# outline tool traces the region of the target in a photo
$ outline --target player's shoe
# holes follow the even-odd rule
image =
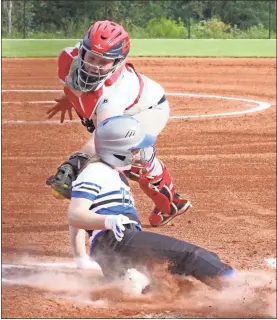
[[[151,225],[156,227],[161,226],[166,224],[176,217],[186,212],[192,206],[190,201],[182,198],[178,193],[175,193],[174,196],[173,200],[171,204],[171,213],[169,214],[165,214],[160,211],[155,207],[150,216],[149,217],[149,221]]]
[[[144,274],[140,272],[136,269],[135,268],[131,268],[130,270],[129,268],[125,274],[123,284],[123,291],[125,294],[132,295],[139,295],[143,293],[146,293],[150,286],[150,279]]]

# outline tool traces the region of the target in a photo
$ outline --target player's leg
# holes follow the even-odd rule
[[[145,259],[153,259],[157,262],[169,261],[169,271],[173,274],[192,276],[205,283],[210,284],[212,279],[219,279],[233,271],[232,267],[222,262],[219,257],[215,254],[202,248],[187,242],[156,233],[137,231],[131,229],[127,229],[124,233],[124,237],[121,242],[116,241],[112,232],[107,231],[96,239],[92,248],[91,253],[92,257],[99,263],[105,276],[109,278],[113,278],[123,274],[129,268],[140,268],[144,263]]]
[[[134,164],[130,170],[125,172],[128,177],[133,180],[139,182],[140,186],[144,193],[154,201],[155,207],[149,217],[149,222],[154,226],[160,226],[166,224],[175,217],[187,211],[192,206],[189,200],[182,198],[180,194],[176,192],[173,182],[165,164],[154,155],[147,155],[147,159],[151,159],[151,163],[146,168],[145,166],[143,177],[141,174],[141,166]],[[158,136],[165,126],[169,118],[170,107],[167,101],[166,101],[152,109],[148,109],[134,116],[142,125],[146,132]]]
[[[165,127],[169,118],[170,112],[170,107],[168,103],[168,101],[164,101],[163,103],[150,109],[147,109],[132,116],[136,119],[141,123],[143,130],[150,134],[157,136],[158,136]]]

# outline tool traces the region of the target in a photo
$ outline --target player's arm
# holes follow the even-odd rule
[[[81,188],[79,183],[78,188],[79,189],[73,188],[72,196],[68,211],[68,222],[70,226],[76,229],[95,230],[112,230],[117,241],[121,241],[124,236],[125,229],[124,225],[133,223],[137,224],[137,222],[129,219],[129,218],[121,214],[117,215],[102,215],[95,213],[91,210],[88,210],[93,202],[91,199],[95,198],[91,192],[92,187],[91,186],[89,192],[85,192],[84,188],[88,184],[83,184]],[[77,251],[83,248],[78,247],[78,241],[74,240],[71,244],[73,248],[73,252],[79,252]]]
[[[97,214],[93,212],[89,209],[93,202],[93,201],[89,200],[85,198],[76,198],[78,192],[82,196],[90,197],[92,195],[89,193],[86,194],[82,191],[76,191],[75,192],[73,188],[73,195],[71,199],[68,211],[68,221],[69,225],[79,229],[94,230],[99,230],[106,229],[105,224],[105,216]]]
[[[84,269],[89,269],[94,267],[93,263],[90,258],[86,252],[86,235],[85,228],[79,223],[80,219],[83,219],[83,215],[89,214],[92,215],[96,215],[88,209],[99,192],[101,190],[100,186],[96,186],[94,190],[91,186],[88,181],[84,182],[84,174],[80,174],[73,186],[72,191],[72,196],[70,204],[68,210],[68,220],[69,226],[70,242],[74,259],[76,263],[77,268]],[[104,223],[100,223],[100,225],[95,224],[95,227],[104,227]]]
[[[76,259],[77,258],[84,257],[86,254],[86,248],[85,244],[86,238],[86,233],[84,229],[79,229],[69,225],[70,241],[74,258]]]

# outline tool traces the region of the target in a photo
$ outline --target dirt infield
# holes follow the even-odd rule
[[[143,224],[152,231],[178,237],[212,250],[236,268],[246,270],[268,270],[263,258],[276,257],[276,60],[272,59],[161,59],[132,58],[138,71],[160,82],[165,88],[167,93],[191,93],[191,96],[168,96],[172,108],[171,115],[185,118],[170,119],[166,128],[159,137],[157,144],[158,155],[167,165],[175,182],[177,191],[191,200],[193,208],[187,215],[176,218],[173,225],[155,229],[148,227],[147,217],[153,205],[143,195],[136,184],[132,184],[136,202]],[[2,263],[8,264],[36,262],[72,261],[66,217],[67,202],[54,199],[44,181],[68,155],[77,150],[86,141],[88,134],[82,125],[76,121],[60,124],[56,122],[46,123],[46,111],[52,104],[35,102],[53,100],[59,93],[51,92],[2,92],[3,103],[2,108]],[[7,265],[3,270],[2,305],[2,317],[7,318],[101,318],[209,317],[263,317],[274,316],[273,307],[260,300],[255,309],[244,306],[237,309],[228,302],[223,309],[219,307],[225,297],[221,296],[214,300],[216,295],[205,288],[201,291],[199,285],[195,285],[198,291],[190,294],[187,284],[181,284],[167,275],[163,275],[163,289],[155,295],[134,300],[122,297],[116,287],[105,287],[98,276],[65,270],[61,271],[17,268]],[[56,59],[2,59],[2,90],[33,90],[60,89],[56,74]],[[229,100],[225,97],[257,100],[261,102]],[[245,111],[262,105],[264,110],[249,113]],[[193,94],[216,95],[222,98],[192,96]],[[238,112],[230,116],[220,114]]]

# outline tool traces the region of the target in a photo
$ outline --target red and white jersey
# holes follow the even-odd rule
[[[58,59],[58,75],[64,86],[64,92],[74,106],[77,113],[83,118],[92,119],[96,126],[107,117],[125,114],[134,115],[151,107],[155,108],[164,94],[164,88],[156,82],[141,74],[137,73],[131,64],[126,63],[108,79],[104,83],[100,88],[92,92],[82,92],[74,89],[70,82],[75,80],[71,79],[69,75],[71,69],[76,67],[78,52],[77,46],[63,49]]]

